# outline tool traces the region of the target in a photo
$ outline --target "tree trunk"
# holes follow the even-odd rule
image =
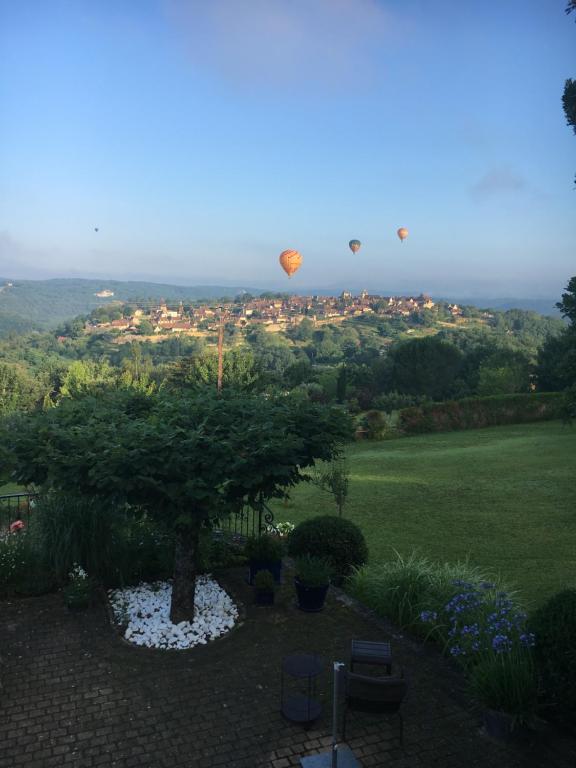
[[[170,615],[170,620],[175,624],[185,621],[193,622],[194,616],[194,606],[196,571],[196,559],[199,537],[199,528],[194,527],[184,530],[180,530],[176,533],[173,581]]]

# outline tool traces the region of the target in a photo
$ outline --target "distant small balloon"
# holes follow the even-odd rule
[[[358,251],[361,247],[361,243],[358,239],[354,239],[349,242],[349,246],[351,250],[354,254],[358,252]]]
[[[94,230],[96,232],[100,231],[99,230],[99,228],[95,227]]]
[[[302,261],[302,255],[296,250],[287,249],[280,254],[279,260],[282,267],[287,274],[289,278],[300,268]]]
[[[397,230],[397,234],[402,243],[408,236],[408,229],[402,227]]]

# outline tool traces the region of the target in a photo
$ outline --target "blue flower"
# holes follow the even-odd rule
[[[434,611],[422,611],[420,615],[420,617],[421,621],[426,622],[436,621],[437,617],[437,613]]]
[[[494,636],[492,640],[492,646],[493,650],[499,653],[509,650],[511,646],[510,639],[505,635],[499,634]]]
[[[533,647],[535,644],[535,635],[532,633],[524,633],[520,635],[519,639],[522,645],[526,647]]]

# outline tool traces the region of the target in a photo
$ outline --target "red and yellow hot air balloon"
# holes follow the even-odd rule
[[[289,249],[284,251],[280,254],[279,260],[282,267],[287,274],[289,278],[300,268],[302,261],[302,255],[296,250]]]
[[[402,243],[408,236],[408,229],[402,227],[397,230],[397,234]]]

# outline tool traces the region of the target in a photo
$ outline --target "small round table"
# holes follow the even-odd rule
[[[282,664],[281,689],[281,711],[284,717],[293,722],[304,724],[312,723],[320,716],[322,709],[320,702],[316,699],[316,681],[324,668],[324,661],[318,656],[310,654],[293,654],[284,658]]]

